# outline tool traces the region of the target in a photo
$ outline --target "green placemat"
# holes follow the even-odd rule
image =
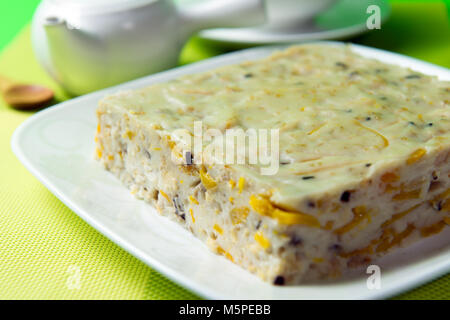
[[[14,111],[0,101],[0,299],[192,299],[196,296],[170,281],[124,251],[93,229],[60,202],[21,165],[10,150],[10,139],[15,128],[33,113]],[[407,54],[435,63],[450,67],[450,34],[445,6],[439,3],[426,5],[405,3],[395,3],[392,18],[382,29],[358,38],[357,42]],[[58,101],[68,98],[48,77],[39,66],[31,52],[28,27],[0,54],[0,74],[8,75],[20,81],[40,83],[56,89]],[[396,298],[405,299],[450,299],[450,274]],[[219,54],[224,51],[195,38],[184,49],[181,60],[183,64]]]

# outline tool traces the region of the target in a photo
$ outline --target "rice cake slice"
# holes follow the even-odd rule
[[[105,97],[98,106],[97,158],[139,198],[149,202],[162,214],[174,219],[207,244],[211,249],[273,284],[296,284],[307,281],[337,277],[351,267],[360,266],[393,249],[439,232],[450,222],[450,83],[404,68],[361,57],[346,46],[338,47],[316,44],[291,47],[260,60],[246,62],[180,78],[137,90],[121,92]],[[261,174],[262,164],[219,164],[216,158],[204,154],[207,146],[217,140],[206,142],[202,151],[197,153],[180,138],[183,132],[194,136],[194,123],[202,122],[202,130],[215,129],[224,134],[230,129],[279,129],[279,160],[277,173],[270,175]]]

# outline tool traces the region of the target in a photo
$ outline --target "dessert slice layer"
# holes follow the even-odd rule
[[[103,99],[98,107],[97,158],[138,197],[153,204],[160,213],[175,220],[207,244],[211,249],[273,284],[291,284],[337,277],[348,268],[369,264],[374,258],[419,239],[438,233],[450,222],[450,83],[403,68],[364,58],[353,53],[349,47],[332,47],[328,45],[301,45],[282,51],[262,60],[247,62],[181,78],[146,88],[114,94]],[[256,144],[257,150],[277,155],[276,163],[250,162],[251,138],[255,133],[260,143],[264,132],[268,132],[268,144]],[[226,138],[229,132],[243,132],[243,144],[235,144],[233,161],[224,161],[227,155]],[[224,152],[210,153],[213,146]],[[277,140],[269,140],[275,129]],[[195,130],[200,124],[201,132]]]

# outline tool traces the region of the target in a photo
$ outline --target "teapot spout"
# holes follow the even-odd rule
[[[204,29],[223,27],[249,27],[263,24],[266,20],[265,4],[265,0],[213,0],[209,1],[204,1],[204,3],[195,5],[178,7],[179,16],[186,25],[186,33],[191,34]]]

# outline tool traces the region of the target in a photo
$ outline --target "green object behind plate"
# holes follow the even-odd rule
[[[383,21],[387,19],[391,13],[390,6],[387,1],[379,0],[340,0],[335,5],[325,12],[319,15],[316,19],[316,23],[325,30],[334,29],[338,29],[350,27],[354,27],[356,25],[361,25],[365,26],[367,19],[370,15],[365,12],[370,5],[377,5],[380,9],[381,20]]]

